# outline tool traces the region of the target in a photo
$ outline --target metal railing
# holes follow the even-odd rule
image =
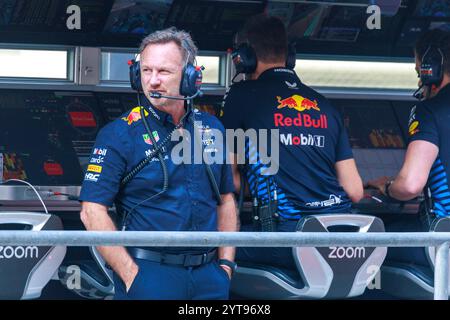
[[[52,246],[56,245],[77,246],[143,246],[164,247],[173,246],[202,247],[206,246],[211,247],[229,246],[242,247],[295,247],[361,246],[370,247],[421,247],[436,246],[436,251],[434,277],[434,300],[447,300],[448,296],[450,232],[445,232],[365,233],[337,233],[301,232],[181,232],[129,231],[125,232],[109,231],[0,231],[0,245],[27,245]]]

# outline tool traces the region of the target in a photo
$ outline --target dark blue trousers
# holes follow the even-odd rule
[[[230,282],[228,275],[215,261],[196,267],[187,267],[164,264],[138,259],[134,259],[139,267],[139,271],[127,294],[123,281],[114,273],[115,294],[114,299],[119,300],[130,300],[132,299],[143,300],[223,300],[228,299]]]
[[[292,247],[236,247],[236,262],[242,261],[265,264],[273,266],[296,270],[297,267],[293,258]],[[277,223],[277,232],[295,232],[298,221],[289,220]],[[252,224],[241,225],[241,231],[256,231]]]

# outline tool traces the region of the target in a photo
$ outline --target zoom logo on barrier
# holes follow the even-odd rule
[[[18,246],[14,247],[10,246],[0,246],[0,259],[26,259],[31,258],[29,259],[38,258],[39,256],[39,251],[37,246],[25,246],[27,247]]]
[[[365,258],[366,256],[366,252],[364,247],[330,247],[328,248],[332,251],[328,254],[328,258],[333,259],[358,259]]]

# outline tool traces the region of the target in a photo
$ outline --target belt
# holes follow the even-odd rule
[[[177,265],[187,267],[196,267],[210,262],[216,259],[217,248],[207,253],[201,254],[171,254],[153,251],[148,250],[139,248],[127,248],[129,254],[134,258],[146,260],[163,264]]]

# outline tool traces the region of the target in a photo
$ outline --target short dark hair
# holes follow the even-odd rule
[[[433,29],[422,34],[418,39],[415,46],[415,54],[419,61],[422,61],[423,57],[430,46],[435,46],[441,50],[444,57],[443,72],[450,75],[450,32],[439,29]]]
[[[238,44],[246,42],[252,46],[255,51],[258,60],[268,63],[273,62],[285,61],[287,54],[287,33],[283,22],[278,18],[274,17],[270,17],[265,14],[260,14],[250,18],[244,25],[241,31],[237,35],[236,40]]]

